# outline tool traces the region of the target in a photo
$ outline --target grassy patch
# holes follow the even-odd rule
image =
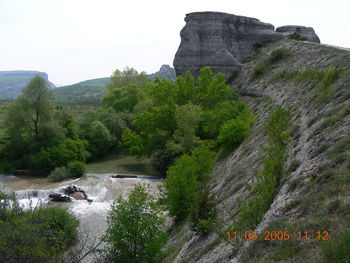
[[[257,78],[261,76],[267,71],[268,67],[264,64],[262,64],[255,66],[253,69],[253,78]]]
[[[273,200],[275,196],[275,189],[284,172],[284,165],[286,158],[287,147],[290,135],[290,118],[289,113],[279,106],[270,116],[265,127],[265,130],[268,135],[269,146],[265,149],[267,156],[264,160],[264,166],[263,170],[257,173],[257,181],[258,181],[252,190],[253,195],[241,208],[237,216],[237,219],[235,223],[235,229],[253,229],[258,224]]]
[[[350,256],[350,231],[348,230],[344,230],[342,231],[338,231],[341,233],[335,237],[331,240],[321,242],[321,246],[324,257],[324,262],[345,263],[349,263],[350,261],[349,254]]]
[[[332,126],[343,119],[343,116],[341,115],[337,115],[333,117],[330,117],[325,120],[324,121],[320,127],[322,129],[324,129]]]
[[[272,65],[277,63],[288,57],[290,55],[288,51],[285,49],[277,49],[273,51],[272,51],[269,57],[263,62],[257,65],[253,68],[253,76],[252,74],[253,79],[261,76],[267,72],[271,67]]]

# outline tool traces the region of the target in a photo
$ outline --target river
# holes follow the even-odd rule
[[[19,203],[24,209],[32,208],[38,205],[55,205],[67,208],[71,212],[79,219],[80,223],[78,234],[81,241],[89,237],[90,243],[94,240],[98,240],[105,231],[107,227],[107,215],[111,205],[119,196],[126,197],[132,188],[137,184],[145,184],[149,185],[150,192],[157,193],[159,184],[163,183],[161,179],[117,178],[112,178],[110,174],[88,173],[81,178],[73,180],[55,183],[51,182],[46,178],[41,178],[26,176],[18,176],[0,175],[0,190],[7,192],[14,192]],[[66,203],[55,203],[49,202],[48,195],[53,192],[63,192],[63,188],[73,184],[84,190],[88,196],[93,201],[90,203],[85,200],[76,200]],[[84,262],[89,262],[88,257]]]

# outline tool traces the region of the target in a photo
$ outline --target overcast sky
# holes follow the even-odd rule
[[[346,47],[350,47],[350,0],[227,0],[145,0],[137,1],[131,0],[0,0],[0,70],[35,70],[47,72],[52,82],[59,85],[70,84],[89,79],[100,77],[110,76],[115,69],[122,69],[126,66],[131,66],[140,71],[152,73],[158,70],[162,64],[172,64],[175,53],[180,43],[180,31],[185,24],[184,19],[186,13],[198,11],[218,11],[257,18],[261,21],[271,23],[276,27],[284,25],[298,25],[313,26],[322,43]]]

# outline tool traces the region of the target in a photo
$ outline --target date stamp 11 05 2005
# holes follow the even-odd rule
[[[310,232],[302,231],[264,231],[260,233],[257,231],[236,231],[226,232],[227,240],[255,240],[276,241],[285,241],[294,239],[301,240],[306,240],[315,239],[319,240],[328,241],[329,239],[329,231],[325,230],[321,231]]]

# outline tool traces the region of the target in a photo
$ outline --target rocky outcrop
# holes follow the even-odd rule
[[[68,202],[72,201],[72,198],[76,200],[87,200],[89,203],[92,202],[92,199],[89,199],[85,191],[76,186],[72,185],[73,186],[69,186],[63,189],[64,194],[62,193],[52,193],[49,195],[50,201],[55,202]]]
[[[181,37],[181,43],[177,52],[173,63],[176,71],[176,75],[185,75],[188,70],[194,75],[198,75],[200,69],[205,66],[210,66],[214,73],[221,72],[225,74],[228,79],[234,71],[240,69],[242,61],[254,52],[254,43],[278,40],[286,37],[287,33],[282,31],[284,27],[281,27],[281,32],[276,32],[273,25],[259,21],[258,19],[217,12],[197,12],[188,14],[185,17],[186,24],[180,33]],[[312,28],[300,27],[294,27],[295,33],[299,30],[301,35],[307,37],[309,41],[320,42]],[[293,33],[293,28],[289,26],[284,30],[288,30],[288,34]]]
[[[64,189],[64,193],[69,196],[77,200],[87,200],[88,202],[92,202],[92,200],[88,198],[88,197],[85,191],[76,186],[72,185],[73,186],[69,186]]]
[[[319,38],[312,27],[299,26],[293,25],[287,25],[289,26],[284,26],[276,28],[276,32],[282,33],[283,35],[288,36],[294,33],[298,33],[303,37],[305,37],[307,41],[318,43],[320,43],[320,39]]]
[[[49,198],[51,202],[71,202],[72,200],[72,198],[66,195],[59,193],[53,193],[49,195]]]
[[[176,76],[175,69],[170,66],[170,65],[165,64],[163,65],[162,65],[159,71],[148,75],[149,78],[153,80],[157,78],[164,79],[164,78],[170,80],[175,80],[176,78]]]

